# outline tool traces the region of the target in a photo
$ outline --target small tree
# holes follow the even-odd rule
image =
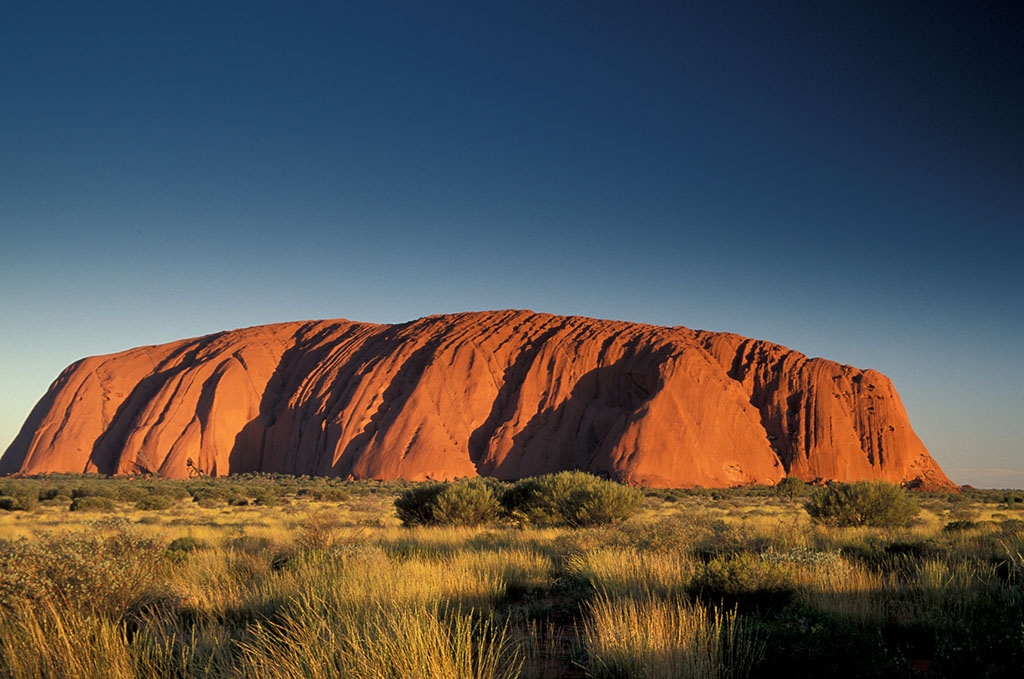
[[[815,491],[804,507],[814,521],[831,526],[862,526],[891,527],[905,524],[919,513],[920,508],[914,499],[904,489],[889,483],[874,481],[858,481],[851,483],[839,483]]]
[[[793,499],[798,496],[804,495],[806,488],[804,481],[794,476],[786,476],[777,483],[775,487],[775,491],[778,496],[790,499]]]

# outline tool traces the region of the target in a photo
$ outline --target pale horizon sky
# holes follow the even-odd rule
[[[1024,487],[1024,124],[1024,5],[1010,1],[973,4],[869,1],[862,3],[555,3],[385,2],[366,5],[246,3],[7,4],[0,12],[0,319],[0,450],[5,449],[48,386],[68,363],[86,356],[264,323],[327,318],[393,323],[446,312],[511,308],[734,332],[890,376],[918,434],[952,480],[981,487]]]

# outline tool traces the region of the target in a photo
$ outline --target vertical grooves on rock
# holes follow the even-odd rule
[[[0,470],[131,471],[141,450],[166,474],[184,476],[188,457],[223,474],[232,470],[446,479],[474,473],[511,477],[573,466],[654,485],[770,483],[791,470],[804,475],[875,475],[900,479],[916,473],[940,484],[948,482],[910,429],[897,396],[883,376],[804,356],[774,344],[728,334],[509,310],[428,317],[398,325],[383,326],[338,320],[283,324],[238,330],[81,361],[68,368],[42,399],[0,462]]]

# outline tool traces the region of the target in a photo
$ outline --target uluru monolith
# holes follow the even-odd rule
[[[168,477],[260,471],[380,479],[447,479],[479,475],[511,479],[568,469],[586,470],[630,483],[664,487],[772,484],[788,474],[805,479],[881,479],[932,488],[953,487],[912,429],[898,395],[885,375],[807,356],[775,344],[722,333],[509,310],[433,316],[402,324],[383,325],[334,320],[271,324],[83,359],[66,368],[39,402],[0,461],[0,473],[95,472],[106,474],[156,473]]]

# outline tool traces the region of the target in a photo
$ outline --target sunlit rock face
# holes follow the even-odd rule
[[[116,474],[155,472],[167,477],[260,471],[384,479],[444,479],[480,475],[511,479],[568,469],[584,469],[630,483],[664,487],[772,484],[789,473],[804,479],[882,479],[934,487],[952,486],[913,431],[895,389],[884,375],[802,355],[778,345],[728,334],[512,310],[433,316],[394,326],[335,320],[272,324],[84,359],[66,368],[39,402],[0,461],[0,473],[89,472]]]

